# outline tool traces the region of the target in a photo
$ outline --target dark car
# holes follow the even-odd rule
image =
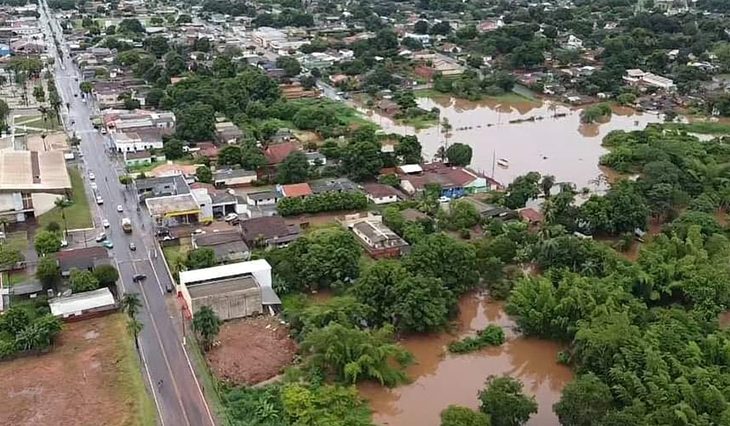
[[[139,282],[143,281],[147,278],[145,274],[135,274],[133,277],[133,282]]]

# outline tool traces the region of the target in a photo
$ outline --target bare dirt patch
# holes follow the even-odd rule
[[[297,348],[296,344],[289,336],[289,329],[275,318],[261,316],[254,318],[248,318],[227,322],[222,326],[219,336],[219,343],[207,353],[206,357],[213,373],[221,380],[236,384],[243,384],[252,385],[269,379],[279,374],[293,361]]]
[[[144,388],[133,345],[125,329],[125,318],[121,313],[79,322],[66,324],[54,348],[48,354],[24,357],[0,363],[0,398],[3,402],[3,408],[0,412],[0,425],[127,425],[154,424],[154,409]]]

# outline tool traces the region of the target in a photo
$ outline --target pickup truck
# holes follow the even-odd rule
[[[128,218],[122,218],[121,223],[122,228],[125,233],[132,233],[132,224],[130,219]]]

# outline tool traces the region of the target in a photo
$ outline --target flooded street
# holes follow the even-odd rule
[[[548,101],[525,101],[508,103],[492,100],[473,102],[446,97],[417,99],[419,106],[424,109],[439,108],[442,119],[446,117],[453,130],[445,137],[439,125],[418,131],[411,127],[396,124],[390,119],[372,112],[366,112],[371,120],[382,127],[386,133],[410,134],[417,135],[423,147],[424,157],[431,158],[445,141],[449,144],[457,142],[469,144],[473,149],[472,167],[505,184],[509,183],[517,176],[532,171],[555,175],[558,181],[574,182],[578,188],[586,187],[594,188],[598,177],[602,173],[598,166],[598,160],[606,151],[601,145],[602,138],[611,130],[641,130],[649,123],[661,121],[661,117],[653,114],[640,114],[628,108],[616,107],[612,116],[608,122],[599,124],[580,124],[580,109],[568,107]],[[508,168],[494,167],[495,160],[504,159],[510,164]]]
[[[484,327],[488,324],[497,324],[503,327],[508,338],[507,342],[500,347],[487,349],[469,354],[451,355],[446,352],[445,345],[457,339],[456,335],[443,334],[431,336],[420,336],[403,339],[402,344],[414,355],[416,363],[407,370],[412,383],[392,389],[388,389],[375,384],[365,384],[360,386],[361,395],[372,404],[375,424],[394,426],[407,426],[412,425],[439,426],[439,413],[451,403],[478,409],[477,391],[483,389],[486,378],[491,375],[509,375],[523,382],[525,394],[534,395],[539,405],[539,412],[532,416],[528,424],[535,426],[558,426],[558,421],[552,410],[552,405],[559,400],[562,389],[572,378],[572,372],[568,367],[557,364],[556,356],[560,349],[559,345],[552,342],[515,336],[514,323],[503,311],[503,304],[489,301],[482,297],[473,295],[464,297],[460,304],[459,335],[466,335]]]

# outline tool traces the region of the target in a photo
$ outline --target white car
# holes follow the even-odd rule
[[[99,188],[98,187],[96,183],[92,182],[90,185],[91,189],[95,191]]]
[[[104,202],[101,196],[97,196],[96,198],[96,202],[98,205],[102,205]]]
[[[107,219],[103,219],[102,224],[104,228],[108,228],[110,227],[110,223]]]
[[[229,214],[225,216],[224,220],[227,222],[233,221],[234,220],[238,218],[238,215],[235,213],[229,213]]]
[[[91,181],[95,180],[95,176],[93,172],[90,172],[89,174],[89,178]]]
[[[200,235],[205,234],[205,231],[201,229],[196,229],[190,234],[193,235]]]
[[[123,206],[121,205],[117,205],[117,211],[119,212],[123,212]]]

